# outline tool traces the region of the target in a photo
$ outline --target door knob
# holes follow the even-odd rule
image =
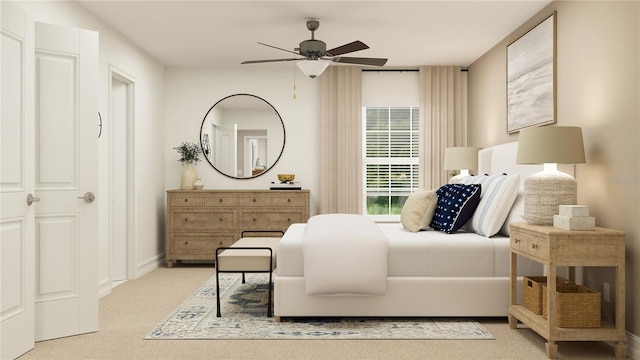
[[[85,195],[81,197],[77,197],[78,199],[82,199],[86,202],[88,203],[92,203],[95,199],[95,195],[92,192],[88,192],[84,194]]]
[[[39,202],[40,200],[40,198],[38,197],[34,197],[30,192],[27,196],[27,197],[26,201],[29,206],[33,204],[35,202]]]

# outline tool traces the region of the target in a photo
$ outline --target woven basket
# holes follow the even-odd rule
[[[523,303],[524,307],[538,315],[542,314],[543,308],[543,284],[546,288],[547,276],[525,276],[524,279]],[[556,285],[562,285],[575,284],[571,281],[560,277],[556,277]]]
[[[568,328],[597,328],[601,326],[601,293],[580,285],[558,285],[556,292],[556,326]],[[543,287],[543,318],[547,319],[547,313],[546,309],[547,299],[546,284]]]

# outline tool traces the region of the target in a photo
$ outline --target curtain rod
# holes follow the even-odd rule
[[[364,69],[363,67],[362,71],[365,72],[417,72],[420,70],[418,69]],[[467,72],[469,68],[465,67],[462,67],[461,70],[463,72]]]

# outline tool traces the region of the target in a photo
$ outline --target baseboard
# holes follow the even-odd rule
[[[164,262],[165,257],[164,253],[152,258],[151,258],[137,265],[136,269],[135,278],[137,279],[158,268],[161,267]]]
[[[631,333],[627,331],[628,343],[627,354],[630,358],[635,359],[640,359],[640,337]]]
[[[111,282],[108,280],[105,281],[103,281],[98,284],[98,298],[100,299],[112,293]]]

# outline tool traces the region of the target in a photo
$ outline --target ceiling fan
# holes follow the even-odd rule
[[[257,60],[244,61],[242,64],[248,64],[274,62],[289,61],[296,61],[299,68],[309,77],[314,78],[322,73],[326,68],[330,62],[352,64],[378,66],[383,66],[388,60],[383,58],[345,57],[340,55],[367,49],[370,47],[358,40],[326,51],[326,43],[320,40],[315,39],[314,33],[319,27],[319,21],[315,20],[308,20],[306,23],[307,29],[311,31],[311,39],[302,41],[297,48],[292,51],[263,43],[259,42],[258,43],[265,46],[295,54],[302,57],[277,59]]]

